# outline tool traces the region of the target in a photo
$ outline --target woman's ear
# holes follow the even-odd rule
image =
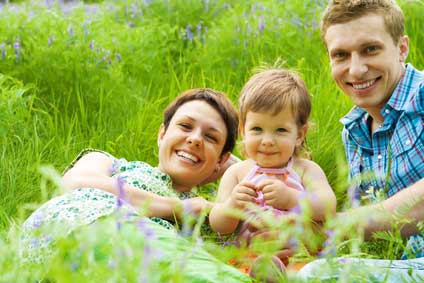
[[[165,131],[166,132],[164,124],[162,123],[160,126],[158,133],[157,141],[158,147],[159,147],[164,135],[165,135]]]
[[[223,154],[222,154],[218,162],[218,166],[220,167],[224,167],[223,166],[227,161],[231,155],[231,152],[227,152]]]
[[[302,145],[303,141],[305,140],[306,134],[308,130],[308,126],[307,124],[302,126],[298,129],[298,133],[296,141],[296,145],[297,147],[301,145]]]

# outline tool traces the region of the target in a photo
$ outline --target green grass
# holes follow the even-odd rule
[[[46,8],[45,1],[18,1],[21,3],[0,6],[0,176],[0,229],[2,233],[0,269],[6,271],[0,282],[6,282],[20,271],[13,265],[20,259],[6,247],[15,245],[12,230],[36,207],[52,196],[56,188],[51,180],[40,173],[40,166],[51,165],[60,173],[82,148],[94,147],[131,160],[143,160],[153,165],[157,163],[156,134],[161,121],[162,110],[180,92],[191,87],[209,87],[225,91],[235,103],[239,92],[254,68],[263,65],[276,65],[294,69],[301,73],[313,95],[312,126],[307,139],[314,160],[321,165],[337,195],[339,208],[346,207],[347,174],[340,134],[342,126],[338,121],[352,106],[348,99],[337,89],[330,76],[329,64],[325,49],[320,40],[317,25],[325,1],[235,1],[230,4],[220,0],[200,1],[128,1],[120,0],[87,5],[69,3],[66,7],[54,1],[50,8]],[[422,1],[405,1],[400,2],[406,16],[406,27],[410,40],[409,62],[419,69],[424,69],[424,36],[422,32],[424,7]],[[399,237],[383,237],[387,239],[371,246],[359,243],[342,245],[338,253],[358,253],[355,246],[368,255],[395,258],[400,253],[396,247]],[[47,270],[34,267],[28,274],[28,278],[42,278]],[[205,193],[213,195],[214,186],[208,186]],[[61,275],[55,274],[51,276],[61,282]]]

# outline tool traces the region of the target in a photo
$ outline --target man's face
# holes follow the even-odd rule
[[[404,36],[400,38],[398,44],[395,44],[389,33],[386,31],[383,16],[376,14],[369,14],[357,19],[344,23],[331,25],[327,30],[325,37],[325,41],[329,55],[332,71],[332,76],[343,92],[348,95],[355,104],[370,113],[378,113],[389,99],[394,89],[404,73],[404,62],[408,53],[408,38]]]

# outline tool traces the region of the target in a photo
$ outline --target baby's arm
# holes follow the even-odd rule
[[[273,179],[264,180],[258,184],[258,190],[262,191],[266,205],[269,205],[282,210],[286,210],[291,209],[298,205],[301,200],[305,201],[310,205],[313,220],[318,221],[322,221],[328,213],[334,214],[336,207],[336,199],[334,193],[331,188],[322,169],[315,163],[309,160],[303,159],[297,159],[297,166],[303,171],[302,178],[302,183],[305,185],[306,193],[289,187],[283,182],[279,180]]]
[[[330,214],[334,215],[336,211],[336,198],[334,193],[328,182],[325,174],[318,164],[310,160],[303,159],[299,161],[304,169],[304,173],[302,176],[302,183],[305,185],[306,193],[301,195],[307,203],[309,203],[312,212],[312,216],[313,220],[318,221],[323,221]]]
[[[231,210],[238,209],[242,209],[249,203],[253,203],[254,199],[256,196],[256,192],[253,184],[246,182],[239,183],[238,172],[242,170],[243,162],[232,166],[225,172],[221,180],[219,188],[216,202],[211,211],[209,217],[209,221],[212,228],[215,232],[223,234],[229,234],[235,231],[240,220],[231,214]]]

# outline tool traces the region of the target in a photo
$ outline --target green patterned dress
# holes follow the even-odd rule
[[[21,245],[22,255],[32,261],[41,261],[46,254],[51,254],[52,250],[51,247],[57,237],[65,237],[79,227],[85,225],[91,224],[100,218],[111,214],[115,212],[119,209],[120,213],[124,213],[128,215],[137,215],[138,211],[125,201],[125,196],[119,198],[113,194],[94,188],[87,187],[77,189],[65,194],[51,199],[35,211],[32,214],[24,223],[22,228]],[[111,173],[112,177],[116,179],[118,184],[118,178],[135,187],[166,197],[177,197],[181,199],[186,199],[196,196],[192,193],[179,193],[174,190],[172,186],[172,181],[168,175],[163,173],[157,168],[153,167],[146,163],[138,161],[127,161],[124,159],[118,159],[107,153],[102,152],[111,158],[113,162]],[[169,221],[156,217],[150,219],[169,229],[174,227]],[[98,150],[87,149],[81,152],[71,166],[86,153]],[[47,229],[49,233],[45,232]]]

